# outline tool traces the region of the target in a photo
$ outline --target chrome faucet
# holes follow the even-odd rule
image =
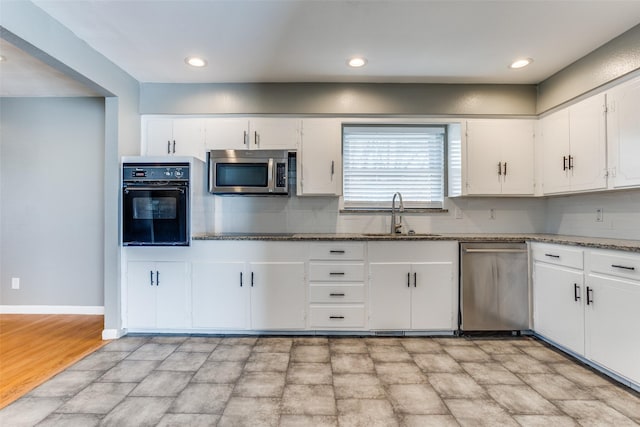
[[[402,196],[400,192],[396,192],[393,196],[392,200],[391,213],[391,221],[390,234],[400,234],[402,226],[402,218],[401,213],[404,212],[404,208]],[[396,211],[395,207],[396,195],[399,199],[399,209],[400,210]]]

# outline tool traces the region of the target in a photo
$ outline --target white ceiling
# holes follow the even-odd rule
[[[634,26],[640,23],[640,0],[509,0],[495,1],[471,0],[199,0],[32,0],[36,4],[94,48],[141,82],[193,83],[216,82],[391,82],[536,84]],[[203,69],[193,69],[184,64],[184,58],[190,55],[204,56],[210,65]],[[364,55],[369,61],[363,69],[349,69],[345,63],[352,55]],[[507,65],[518,57],[532,57],[535,63],[525,69],[511,70]]]

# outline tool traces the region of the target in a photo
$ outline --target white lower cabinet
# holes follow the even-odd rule
[[[249,298],[248,283],[245,272],[245,262],[193,262],[192,267],[192,322],[194,328],[237,329],[246,329],[249,325]]]
[[[374,330],[437,330],[450,331],[456,329],[457,296],[458,246],[457,242],[371,242],[369,248],[369,327]]]
[[[583,270],[576,270],[565,267],[535,261],[533,272],[535,285],[533,295],[535,329],[537,333],[562,346],[580,355],[584,355],[584,318],[582,297],[583,293]]]
[[[640,387],[640,330],[635,326],[640,324],[640,256],[623,252],[591,249],[581,249],[556,245],[532,243],[533,261],[534,330],[539,335],[630,381]]]
[[[587,267],[585,305],[585,325],[586,335],[585,350],[588,358],[640,386],[640,326],[640,256],[610,251],[598,251],[594,250],[589,253]]]
[[[130,261],[127,265],[127,328],[131,330],[156,329],[183,329],[190,328],[188,296],[187,263],[183,262],[164,262]]]
[[[365,245],[361,242],[343,242],[337,241],[328,243],[315,243],[311,245],[309,267],[309,315],[308,328],[313,329],[328,330],[361,329],[366,328],[366,289],[364,283],[365,278],[364,249]]]
[[[305,329],[305,290],[304,286],[305,272],[304,262],[253,262],[248,264],[251,295],[251,328],[259,330],[284,329]]]

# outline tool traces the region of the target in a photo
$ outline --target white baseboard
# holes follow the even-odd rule
[[[126,335],[127,331],[126,329],[104,329],[102,332],[102,339],[105,340],[109,340],[118,339],[125,335]]]
[[[45,305],[0,305],[0,314],[67,314],[90,315],[104,315],[104,306],[71,306],[51,305],[53,306]]]

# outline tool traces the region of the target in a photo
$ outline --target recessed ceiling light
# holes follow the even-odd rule
[[[349,67],[355,68],[359,68],[364,66],[368,63],[367,62],[366,58],[362,57],[354,57],[350,59],[349,59],[347,63]]]
[[[193,67],[204,67],[207,65],[207,61],[204,59],[199,57],[191,56],[193,57],[189,57],[185,58],[185,63]]]
[[[533,62],[533,59],[529,58],[522,58],[524,59],[519,59],[510,64],[509,68],[513,69],[517,69],[525,67]]]

